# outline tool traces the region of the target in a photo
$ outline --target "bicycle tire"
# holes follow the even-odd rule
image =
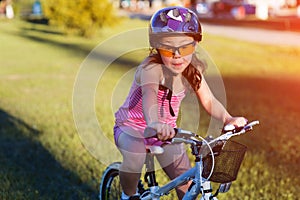
[[[102,200],[119,200],[121,196],[122,190],[119,177],[119,170],[121,163],[119,162],[115,162],[111,164],[105,169],[105,170],[102,176],[102,177],[99,189],[99,199]]]

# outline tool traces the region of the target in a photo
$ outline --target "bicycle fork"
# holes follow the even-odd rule
[[[205,181],[202,185],[203,190],[201,199],[199,200],[218,200],[216,196],[215,198],[212,194],[212,189],[210,181]]]
[[[212,189],[210,181],[209,181],[202,177],[203,167],[202,155],[200,154],[199,156],[199,147],[195,147],[194,149],[193,147],[192,153],[197,156],[196,157],[195,161],[196,167],[195,177],[192,184],[191,185],[186,193],[183,198],[183,200],[192,200],[196,199],[199,194],[201,193],[202,195],[200,200],[218,200],[217,198],[212,195]]]

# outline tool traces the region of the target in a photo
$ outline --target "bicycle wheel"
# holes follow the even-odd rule
[[[102,178],[100,185],[99,192],[99,199],[102,200],[119,200],[121,196],[122,190],[120,182],[119,175],[120,162],[116,162],[109,165],[104,172]]]

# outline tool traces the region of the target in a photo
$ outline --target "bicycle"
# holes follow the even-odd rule
[[[190,145],[192,154],[195,158],[195,166],[163,186],[160,188],[156,180],[154,165],[154,156],[157,154],[163,153],[161,147],[153,147],[147,148],[147,154],[145,162],[145,168],[144,183],[148,183],[148,189],[145,189],[143,182],[140,179],[138,186],[138,190],[141,200],[159,200],[161,196],[168,195],[170,191],[174,189],[178,186],[189,181],[193,181],[183,198],[183,200],[194,200],[201,194],[201,200],[217,200],[217,194],[229,191],[232,182],[236,180],[238,172],[246,151],[247,147],[239,143],[229,140],[231,137],[243,134],[248,131],[252,130],[255,125],[259,124],[259,121],[254,121],[242,127],[235,127],[232,125],[228,125],[224,127],[220,136],[209,141],[196,134],[186,130],[180,129],[175,129],[176,133],[175,137],[171,139],[171,143],[184,143]],[[119,200],[122,191],[119,179],[119,172],[120,162],[114,162],[107,167],[103,174],[100,185],[99,196],[100,200]],[[145,133],[145,137],[152,137],[156,135],[156,132],[152,129],[146,128]],[[219,187],[214,194],[210,182],[220,183]],[[225,160],[227,164],[223,164]]]

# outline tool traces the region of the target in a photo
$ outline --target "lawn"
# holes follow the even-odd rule
[[[30,24],[19,21],[2,21],[0,23],[0,48],[1,52],[0,83],[0,199],[95,199],[101,175],[108,161],[101,157],[104,153],[114,160],[113,154],[106,154],[112,144],[113,113],[122,101],[130,85],[134,68],[147,53],[146,48],[129,51],[121,55],[107,68],[102,63],[104,58],[114,58],[119,49],[126,49],[132,42],[128,41],[102,48],[111,41],[110,35],[147,26],[146,22],[135,20],[123,20],[118,26],[101,31],[97,37],[88,39],[62,35],[59,30],[42,25]],[[300,183],[300,147],[299,125],[300,111],[299,103],[300,99],[300,70],[299,66],[300,48],[272,46],[240,41],[206,34],[202,46],[218,68],[215,73],[224,80],[227,108],[232,114],[245,116],[250,120],[260,120],[261,124],[252,133],[238,138],[239,142],[247,145],[248,149],[245,159],[242,164],[237,181],[234,182],[229,193],[220,195],[220,199],[299,199]],[[79,89],[79,94],[85,94],[82,88],[77,88],[79,71],[87,64],[88,68],[86,79],[96,78],[94,73],[101,76],[92,87],[86,89],[88,94],[93,94],[92,106],[82,103],[82,112],[74,109],[74,93]],[[97,124],[84,115],[94,107],[97,118]],[[97,140],[98,124],[106,134],[98,136],[106,139],[108,143]],[[209,119],[205,114],[201,114],[201,124],[205,130]],[[212,80],[209,75],[213,73],[210,68],[207,73],[208,80]],[[81,97],[75,95],[75,99],[80,103]],[[83,120],[78,125],[78,119]],[[87,131],[88,135],[83,135]]]

